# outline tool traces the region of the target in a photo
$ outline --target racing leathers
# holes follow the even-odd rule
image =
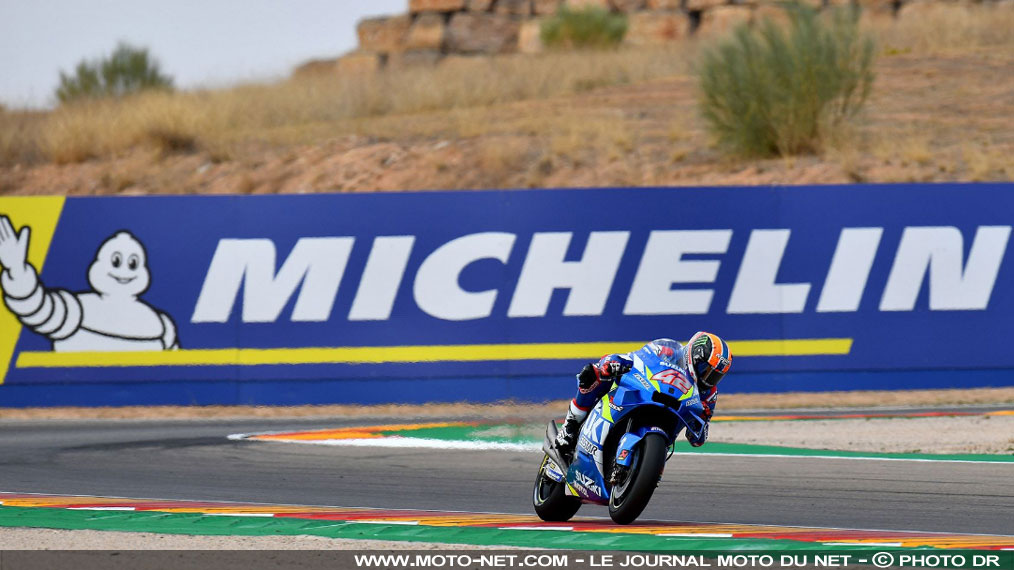
[[[578,384],[577,393],[570,403],[568,412],[564,423],[559,430],[556,445],[562,454],[569,456],[573,450],[581,426],[596,402],[609,392],[614,382],[631,369],[633,362],[633,353],[604,355],[597,363],[588,363],[577,376]],[[687,377],[694,377],[685,364],[689,361],[685,352],[691,347],[682,345],[677,341],[665,337],[651,342],[642,348],[653,352]],[[703,417],[705,421],[699,437],[695,437],[689,430],[685,430],[687,440],[694,448],[703,445],[708,438],[708,427],[716,406],[718,394],[717,386],[713,386],[704,393],[701,393],[701,400],[704,410]]]

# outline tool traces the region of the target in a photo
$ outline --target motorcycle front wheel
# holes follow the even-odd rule
[[[609,513],[613,521],[619,524],[630,524],[641,514],[648,503],[661,477],[665,464],[668,447],[664,437],[657,433],[648,433],[642,440],[638,446],[634,449],[630,467],[623,479],[615,484],[610,492]]]
[[[565,482],[557,482],[545,474],[545,467],[550,460],[547,454],[543,460],[540,466],[534,486],[533,497],[533,505],[537,514],[543,521],[560,522],[566,521],[573,517],[582,504],[578,497],[565,495]]]

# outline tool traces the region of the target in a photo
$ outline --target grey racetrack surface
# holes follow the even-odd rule
[[[377,421],[309,420],[117,421],[0,422],[0,491],[345,506],[496,512],[531,514],[530,489],[540,454],[520,452],[349,448],[226,440],[227,434],[332,427]],[[1014,464],[930,463],[850,460],[688,456],[675,456],[642,520],[744,523],[1014,535]],[[579,515],[606,516],[605,508],[585,505]]]

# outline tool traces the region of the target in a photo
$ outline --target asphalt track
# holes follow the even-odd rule
[[[193,500],[206,500],[531,514],[530,492],[540,454],[529,452],[331,447],[227,440],[227,434],[328,428],[373,424],[378,420],[260,420],[200,421],[61,421],[0,423],[0,491]],[[995,464],[682,455],[674,457],[657,492],[641,519],[997,534],[1014,535],[1014,464]],[[579,515],[606,516],[605,508],[585,505]]]

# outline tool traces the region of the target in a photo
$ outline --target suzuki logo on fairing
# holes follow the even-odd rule
[[[579,260],[566,260],[574,232],[540,232],[533,234],[518,275],[507,277],[505,286],[478,291],[465,290],[458,280],[468,266],[486,259],[506,265],[516,251],[517,233],[485,232],[460,236],[427,253],[413,274],[406,274],[416,243],[416,236],[379,236],[366,241],[352,237],[308,237],[300,238],[279,267],[276,244],[270,239],[221,239],[213,256],[191,318],[193,322],[228,322],[242,293],[239,314],[243,323],[277,322],[291,299],[296,298],[288,320],[300,322],[389,320],[402,290],[408,290],[416,308],[431,317],[449,321],[477,320],[492,316],[498,297],[510,294],[506,318],[546,317],[555,290],[567,290],[562,316],[602,316],[610,297],[622,294],[622,315],[703,315],[712,312],[719,267],[736,261],[725,258],[734,234],[732,229],[651,231],[642,251],[629,250],[630,231],[589,232]],[[792,233],[790,229],[757,229],[750,232],[724,311],[729,314],[800,314],[815,296],[817,313],[857,312],[867,289],[875,258],[893,253],[881,251],[883,227],[843,227],[825,273],[807,281],[781,282],[777,280]],[[904,227],[876,308],[885,312],[914,310],[921,291],[927,286],[930,311],[986,310],[1009,242],[1011,226],[979,226],[967,248],[965,235],[954,226]],[[629,290],[613,290],[622,260],[636,255],[636,268]],[[346,272],[353,247],[370,248],[364,267]],[[338,295],[348,295],[352,302],[348,314],[337,318],[332,312]]]
[[[577,482],[591,492],[597,495],[601,495],[602,494],[600,486],[596,484],[593,480],[581,471],[575,471],[575,477]]]
[[[591,441],[600,446],[605,437],[610,425],[604,418],[599,415],[595,415],[587,420],[587,432],[590,436]]]

